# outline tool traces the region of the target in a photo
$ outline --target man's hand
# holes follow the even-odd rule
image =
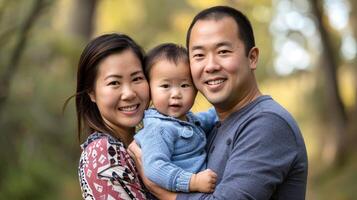
[[[217,179],[217,176],[215,172],[214,173],[211,169],[207,169],[191,176],[190,183],[190,191],[197,191],[199,192],[210,193],[214,192],[215,187]]]
[[[127,150],[129,154],[134,160],[136,164],[136,167],[139,173],[139,174],[148,190],[159,199],[168,200],[175,200],[177,195],[177,194],[162,188],[153,182],[148,179],[144,174],[143,170],[142,159],[141,160],[142,153],[140,148],[136,143],[134,140],[130,145],[129,145]]]

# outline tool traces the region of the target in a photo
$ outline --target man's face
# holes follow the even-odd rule
[[[250,51],[248,56],[246,56],[244,43],[238,36],[238,27],[233,18],[229,17],[224,17],[218,20],[212,19],[198,20],[192,28],[189,43],[189,50],[191,73],[195,84],[197,88],[207,99],[211,103],[218,109],[227,110],[231,109],[247,96],[256,86],[254,75],[252,71],[256,68],[256,62],[258,55],[258,49],[254,48]]]

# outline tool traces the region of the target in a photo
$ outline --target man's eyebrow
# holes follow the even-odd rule
[[[192,51],[197,50],[202,50],[203,48],[203,46],[199,45],[195,45],[197,46],[192,46],[191,49]]]
[[[215,43],[215,48],[218,48],[223,46],[232,47],[233,47],[232,43],[227,41],[222,41],[224,42],[220,42],[216,44]],[[203,45],[196,45],[191,47],[191,51],[197,50],[201,50],[204,49]]]
[[[228,42],[221,42],[217,44],[216,43],[216,47],[223,47],[221,46],[233,47],[232,43]]]

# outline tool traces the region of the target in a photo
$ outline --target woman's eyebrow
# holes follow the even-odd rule
[[[131,76],[134,76],[138,74],[143,74],[143,71],[139,70],[137,71],[136,71],[132,73],[131,72]]]
[[[107,78],[106,76],[104,80],[111,78],[116,78],[120,79],[123,77],[121,75],[111,74],[112,75],[108,75]]]

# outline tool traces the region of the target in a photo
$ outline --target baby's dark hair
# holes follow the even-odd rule
[[[188,53],[185,47],[172,43],[164,43],[155,47],[148,52],[145,58],[144,71],[145,75],[149,81],[150,79],[150,73],[152,66],[161,60],[166,60],[175,64],[176,65],[181,62],[185,63],[189,65]]]

